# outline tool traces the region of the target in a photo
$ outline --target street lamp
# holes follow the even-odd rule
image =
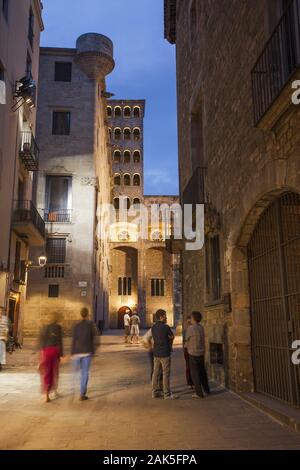
[[[32,261],[28,261],[26,262],[26,266],[27,272],[30,269],[34,268],[38,268],[39,269],[45,267],[45,266],[47,263],[47,257],[44,255],[38,257],[38,266],[34,266],[32,263]]]

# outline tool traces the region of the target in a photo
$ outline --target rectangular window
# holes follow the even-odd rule
[[[126,296],[124,295],[130,296],[132,293],[132,279],[129,277],[120,278],[122,277],[118,278],[118,295],[121,296]]]
[[[19,281],[20,279],[21,261],[21,243],[20,241],[16,241],[15,252],[15,258],[14,275],[14,279],[15,281]]]
[[[154,297],[154,296],[161,297],[165,295],[165,280],[163,279],[151,279],[151,296]]]
[[[195,111],[191,115],[191,159],[192,169],[193,173],[198,167],[204,167],[205,165],[204,151],[203,128],[203,105],[201,101],[199,104],[198,102]]]
[[[195,41],[197,32],[197,0],[193,0],[190,11],[190,41],[192,45],[194,41]]]
[[[59,285],[49,285],[48,288],[48,297],[51,298],[58,298],[59,296]]]
[[[30,8],[29,17],[28,38],[29,42],[30,42],[31,48],[33,48],[34,30],[34,15],[32,9],[33,8]]]
[[[207,296],[209,302],[217,301],[221,299],[221,276],[220,253],[220,243],[219,236],[212,237],[207,237],[206,242],[206,276]]]
[[[46,186],[45,213],[45,222],[63,223],[71,222],[72,218],[72,177],[68,176],[46,176]]]
[[[67,82],[71,82],[72,78],[72,63],[70,62],[55,62],[55,81]]]
[[[5,81],[4,67],[2,65],[0,61],[0,81]]]
[[[26,66],[26,70],[25,74],[27,78],[32,78],[32,60],[30,55],[28,51],[27,53]]]
[[[8,20],[9,6],[9,0],[2,0],[2,12],[6,20]]]
[[[66,259],[66,239],[64,238],[47,238],[46,245],[47,264],[64,264]]]
[[[224,364],[223,349],[223,344],[219,343],[210,343],[210,363],[213,364],[223,365]]]
[[[54,135],[70,135],[71,114],[70,112],[53,112],[53,116],[52,133]]]

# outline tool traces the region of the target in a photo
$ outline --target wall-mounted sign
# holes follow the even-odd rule
[[[80,288],[86,288],[88,285],[89,284],[85,281],[79,281],[78,285],[79,285]]]
[[[85,291],[81,291],[81,297],[86,297],[87,296],[87,292]]]

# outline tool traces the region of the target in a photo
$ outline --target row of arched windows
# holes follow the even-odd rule
[[[111,118],[114,114],[114,117],[123,117],[128,118],[132,117],[136,118],[140,118],[141,114],[141,108],[138,106],[133,107],[133,108],[129,106],[125,106],[122,110],[122,106],[115,106],[113,109],[112,106],[108,106],[107,109],[107,116]]]
[[[137,174],[133,175],[133,179],[132,179],[130,174],[124,174],[123,177],[123,182],[124,186],[130,186],[132,185],[131,182],[132,181],[134,187],[135,186],[140,186],[141,184],[141,178],[139,174]],[[121,186],[121,182],[122,178],[120,174],[115,174],[114,179],[114,186]]]
[[[134,198],[131,203],[131,201],[130,199],[126,197],[121,199],[117,197],[115,197],[113,202],[115,210],[119,210],[121,206],[121,204],[123,204],[123,208],[127,208],[129,210],[132,204],[136,206],[140,205],[141,202],[139,198]]]
[[[141,132],[140,128],[137,128],[131,129],[127,127],[122,130],[121,128],[116,128],[112,131],[111,127],[109,130],[110,138],[112,138],[117,141],[122,139],[122,136],[124,140],[131,140],[132,138],[136,141],[140,140],[141,138]]]
[[[130,150],[125,150],[123,153],[123,162],[126,163],[131,163],[132,153]],[[121,163],[122,161],[122,152],[119,150],[115,150],[113,155],[113,159],[115,163]],[[139,150],[135,150],[133,153],[133,162],[136,163],[140,163],[141,157],[140,152]]]

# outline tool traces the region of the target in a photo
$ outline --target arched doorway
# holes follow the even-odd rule
[[[129,307],[125,306],[124,306],[120,308],[118,312],[118,329],[124,329],[124,316],[127,311],[130,311],[131,313],[131,309]]]
[[[300,367],[292,364],[291,357],[293,352],[291,347],[294,340],[300,339],[300,195],[291,192],[287,192],[276,199],[262,214],[255,228],[247,248],[248,254],[251,312],[251,330],[254,377],[256,391],[288,403],[294,406],[300,406]]]

